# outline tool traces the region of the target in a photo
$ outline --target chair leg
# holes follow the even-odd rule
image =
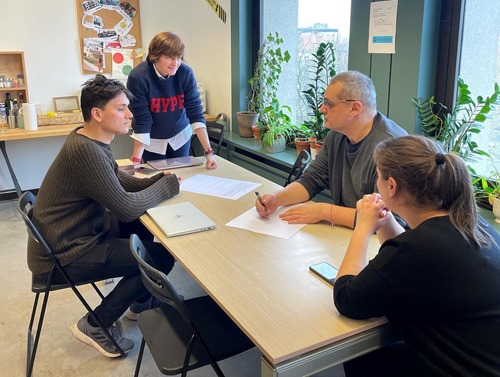
[[[91,284],[94,289],[99,296],[100,296],[101,300],[105,299],[104,298],[104,296],[100,290],[94,282],[91,283]]]
[[[137,361],[136,368],[134,373],[134,377],[138,377],[142,361],[142,359],[145,347],[145,341],[144,336],[142,339]]]
[[[47,290],[44,294],[44,296],[40,313],[36,332],[35,337],[33,343],[33,334],[32,330],[36,314],[37,306],[40,293],[36,293],[35,299],[34,303],[31,317],[28,329],[27,361],[27,365],[26,376],[31,377],[33,371],[35,359],[40,337],[45,313],[50,291]]]

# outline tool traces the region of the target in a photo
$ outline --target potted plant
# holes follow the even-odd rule
[[[306,149],[309,153],[310,151],[310,144],[309,139],[312,135],[312,131],[304,124],[300,125],[297,125],[295,131],[295,135],[294,142],[298,155],[304,149]]]
[[[323,43],[319,44],[316,53],[312,54],[311,69],[309,72],[312,76],[311,82],[307,84],[307,90],[302,91],[306,103],[309,110],[308,115],[311,118],[303,123],[312,131],[312,136],[316,139],[312,142],[323,141],[329,129],[324,127],[323,116],[319,109],[323,102],[325,90],[331,79],[336,74],[335,67],[335,56],[332,42]]]
[[[282,64],[290,61],[290,55],[287,50],[283,51],[280,46],[284,42],[277,32],[268,34],[258,52],[257,60],[254,67],[253,76],[249,79],[250,89],[248,97],[248,106],[247,111],[242,111],[237,113],[240,136],[245,137],[253,137],[251,126],[256,124],[258,119],[265,124],[264,113],[264,109],[271,105],[272,99],[276,98],[279,80],[282,70]],[[249,117],[250,121],[246,121]]]
[[[421,97],[412,99],[417,108],[417,113],[421,122],[421,129],[423,134],[439,141],[447,152],[453,152],[459,155],[466,161],[473,161],[477,156],[490,157],[488,153],[478,148],[477,144],[473,139],[473,135],[481,132],[483,128],[483,123],[499,101],[499,85],[495,82],[493,94],[485,99],[481,96],[477,97],[476,101],[472,98],[467,84],[460,78],[458,84],[458,92],[455,105],[451,112],[447,112],[447,108],[442,104],[436,101],[433,96],[426,100]],[[471,174],[476,200],[479,206],[492,209],[496,200],[500,211],[500,177],[497,170],[489,177],[478,175],[472,167],[468,166]]]
[[[261,129],[261,140],[262,148],[265,152],[274,153],[281,152],[285,150],[287,144],[292,140],[297,128],[291,121],[290,115],[291,111],[290,107],[286,105],[280,105],[278,99],[274,98],[269,106],[264,109],[263,116],[267,123],[263,124],[260,120],[259,122]]]
[[[473,171],[473,178],[472,182],[474,190],[474,194],[478,205],[484,208],[491,209],[494,205],[494,201],[500,201],[500,175],[496,169],[495,165],[493,164],[494,171],[488,177],[476,175]]]
[[[464,160],[471,159],[475,156],[490,156],[486,152],[478,148],[477,144],[473,139],[473,135],[480,133],[483,128],[483,123],[494,106],[499,100],[499,85],[495,82],[493,94],[485,99],[481,96],[477,96],[477,101],[474,101],[468,88],[462,79],[458,79],[458,92],[454,108],[448,112],[446,107],[442,104],[435,101],[434,96],[427,100],[421,97],[412,99],[417,108],[417,113],[421,122],[422,133],[439,141],[447,152],[454,152],[461,156]]]

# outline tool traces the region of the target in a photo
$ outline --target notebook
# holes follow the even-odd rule
[[[185,156],[183,157],[178,157],[159,160],[155,160],[147,161],[147,163],[157,170],[167,170],[185,167],[200,165],[204,162],[198,158],[191,156]]]
[[[213,221],[190,202],[185,202],[181,203],[156,207],[146,210],[156,224],[168,237],[172,237],[187,234],[215,229],[216,225]]]

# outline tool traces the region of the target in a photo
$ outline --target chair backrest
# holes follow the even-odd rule
[[[162,301],[168,303],[179,311],[186,323],[191,324],[189,313],[183,301],[166,275],[152,266],[148,261],[151,260],[149,255],[145,247],[142,242],[136,234],[132,234],[129,241],[130,248],[139,266],[143,283],[151,294]]]
[[[218,155],[220,150],[224,135],[225,131],[225,125],[216,122],[206,121],[206,127],[208,136],[215,154]],[[198,139],[194,134],[191,143],[191,152],[194,156],[194,147],[193,143],[199,143]]]
[[[285,182],[284,187],[285,187],[292,182],[300,178],[300,177],[309,164],[311,160],[311,156],[307,150],[302,150],[297,157],[296,161],[292,167],[288,176]]]
[[[28,191],[21,195],[17,203],[17,210],[22,217],[27,227],[28,233],[30,238],[39,243],[43,250],[53,263],[59,266],[59,262],[54,256],[52,250],[33,223],[29,215],[32,209],[35,204],[36,199],[33,193]]]

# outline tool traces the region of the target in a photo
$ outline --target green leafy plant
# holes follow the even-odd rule
[[[335,55],[332,41],[325,43],[320,43],[317,49],[316,53],[312,54],[312,64],[310,72],[312,76],[312,81],[306,86],[307,90],[302,91],[308,107],[310,119],[303,123],[311,130],[314,137],[318,140],[323,140],[329,130],[324,127],[323,116],[319,109],[323,102],[325,90],[331,79],[336,74],[335,67]]]
[[[476,200],[479,205],[486,208],[491,208],[494,199],[500,199],[500,175],[494,164],[493,165],[494,171],[487,177],[478,175],[472,170],[472,183]]]
[[[277,32],[268,34],[258,52],[258,56],[254,68],[253,76],[249,79],[250,89],[248,97],[248,110],[259,113],[259,118],[261,123],[266,123],[267,119],[265,109],[272,105],[272,100],[276,98],[280,78],[282,71],[282,64],[287,62],[291,59],[288,50],[282,50],[280,46],[284,42]]]
[[[294,137],[297,128],[298,127],[291,122],[291,108],[286,105],[280,105],[278,99],[274,98],[271,102],[271,104],[264,109],[263,114],[266,120],[266,123],[259,122],[259,126],[261,129],[261,141],[263,149],[271,149],[277,139],[283,139],[284,144],[288,144]]]
[[[493,95],[485,98],[478,96],[476,102],[472,97],[467,85],[462,79],[458,79],[458,92],[455,105],[451,112],[442,104],[436,101],[433,95],[428,101],[421,97],[412,99],[416,106],[418,115],[420,119],[423,134],[440,141],[446,151],[451,152],[455,152],[465,159],[473,159],[474,155],[489,156],[488,153],[478,148],[477,144],[473,139],[473,135],[480,133],[484,127],[483,122],[487,119],[490,112],[498,102],[499,98],[499,85],[495,82]]]

